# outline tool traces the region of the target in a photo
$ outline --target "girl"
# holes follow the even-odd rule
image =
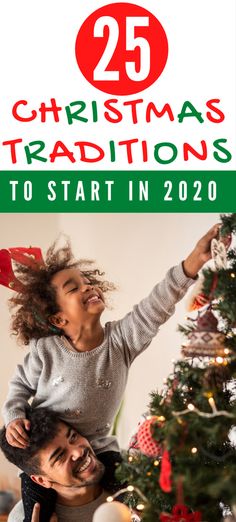
[[[219,225],[216,225],[203,237],[183,263],[169,270],[164,280],[155,286],[150,295],[133,308],[122,320],[107,323],[103,328],[100,319],[105,307],[104,292],[112,289],[113,285],[103,280],[99,271],[74,260],[69,243],[65,248],[56,250],[55,243],[48,251],[44,262],[39,259],[27,266],[17,264],[18,278],[15,282],[15,287],[21,285],[20,291],[10,300],[16,309],[12,325],[13,331],[24,344],[29,344],[30,349],[22,365],[19,365],[10,383],[8,396],[3,409],[4,420],[7,428],[6,438],[11,445],[23,448],[29,443],[27,433],[30,429],[30,424],[26,417],[26,409],[29,399],[33,397],[32,406],[46,407],[60,413],[62,419],[73,425],[89,440],[100,459],[112,475],[114,470],[114,463],[120,460],[119,448],[115,437],[108,435],[125,389],[129,368],[135,358],[147,348],[161,325],[173,314],[175,304],[183,297],[202,266],[211,257],[210,250],[211,240],[218,235]],[[44,492],[35,491],[30,479],[24,476],[22,496],[25,501],[25,522],[30,522],[34,503],[38,500],[42,503]],[[49,497],[41,509],[42,520],[46,522],[52,513],[55,497],[51,503]]]

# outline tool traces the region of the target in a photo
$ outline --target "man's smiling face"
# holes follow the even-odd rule
[[[95,485],[99,483],[104,473],[104,466],[96,457],[88,441],[84,438],[75,430],[71,427],[61,422],[58,427],[58,432],[55,438],[44,448],[39,451],[38,455],[42,474],[30,476],[33,480],[47,488],[52,487],[57,490],[57,486],[69,488],[80,488]]]

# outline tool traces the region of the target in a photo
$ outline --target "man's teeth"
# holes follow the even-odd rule
[[[79,468],[79,472],[82,472],[88,468],[91,462],[91,457],[92,456],[88,455],[83,465]]]

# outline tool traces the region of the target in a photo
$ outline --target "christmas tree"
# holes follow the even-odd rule
[[[186,338],[182,348],[182,358],[174,364],[173,373],[167,378],[165,388],[161,393],[156,392],[151,394],[150,415],[140,426],[133,447],[124,458],[124,462],[116,472],[120,480],[126,480],[128,484],[128,502],[142,514],[142,522],[200,521],[215,522],[223,520],[234,520],[236,500],[236,447],[233,442],[233,428],[236,424],[236,398],[235,394],[236,360],[236,249],[229,245],[229,237],[236,233],[236,214],[221,216],[222,224],[219,241],[213,239],[212,250],[214,264],[203,271],[202,286],[192,301],[191,310],[195,310],[188,319],[186,325],[179,328]]]

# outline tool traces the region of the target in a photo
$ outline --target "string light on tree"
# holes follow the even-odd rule
[[[106,503],[101,505],[96,511],[93,518],[93,522],[131,522],[132,519],[130,510],[125,505],[118,502],[115,499],[126,493],[130,494],[135,493],[140,499],[135,508],[138,511],[142,512],[149,503],[147,498],[145,496],[140,490],[140,489],[132,485],[128,485],[127,487],[123,488],[118,491],[112,496],[107,496]],[[108,507],[112,505],[112,508]]]
[[[189,411],[194,411],[195,410],[195,406],[194,405],[190,403],[190,405],[189,403],[187,407]]]
[[[127,491],[129,492],[133,492],[134,490],[134,486],[130,485],[127,487]]]
[[[137,503],[136,509],[139,511],[143,511],[145,509],[145,505],[140,503],[138,505]]]

